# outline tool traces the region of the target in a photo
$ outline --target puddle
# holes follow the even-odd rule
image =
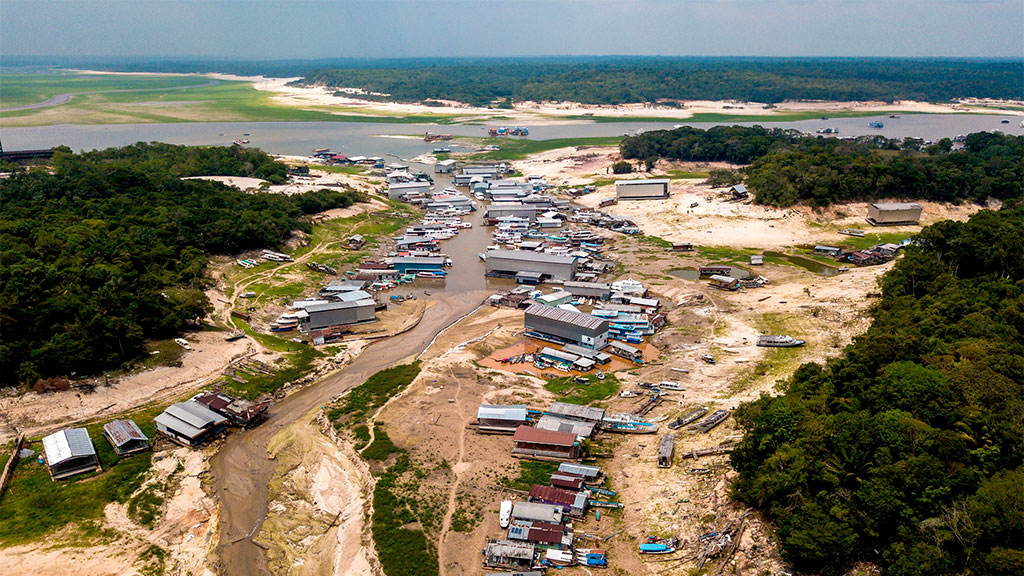
[[[779,252],[764,252],[764,256],[784,259],[792,264],[799,266],[820,275],[831,277],[839,274],[838,267],[830,266],[819,261],[808,258],[802,256],[778,253]]]

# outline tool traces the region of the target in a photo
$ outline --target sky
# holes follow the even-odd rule
[[[943,57],[1024,57],[1024,0],[343,0],[296,1],[274,0],[0,0],[0,58],[20,56],[237,59],[256,60],[335,58],[474,57],[568,55]]]

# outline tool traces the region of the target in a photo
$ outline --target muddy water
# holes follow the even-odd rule
[[[694,281],[699,280],[700,274],[698,270],[694,269],[672,269],[668,271],[668,274],[682,279]]]
[[[267,443],[276,433],[316,407],[361,383],[374,373],[415,355],[427,346],[436,333],[476,307],[498,286],[484,278],[484,267],[475,254],[484,250],[490,239],[489,229],[481,227],[482,211],[481,205],[467,220],[474,222],[473,228],[463,230],[456,238],[442,243],[442,250],[452,258],[453,266],[445,282],[428,285],[418,280],[413,290],[420,297],[436,301],[416,327],[409,332],[371,344],[344,370],[289,396],[274,406],[267,421],[257,428],[231,434],[211,461],[212,488],[220,503],[219,548],[219,574],[248,576],[269,574],[265,552],[252,541],[258,536],[268,508],[268,484],[274,472],[275,462],[268,459]],[[446,186],[451,180],[437,179],[437,190]],[[421,294],[424,287],[432,293],[429,297]]]
[[[838,267],[833,266],[808,258],[797,255],[779,253],[770,251],[764,253],[765,256],[772,257],[782,258],[795,265],[806,269],[817,274],[825,276],[836,276],[839,272]]]

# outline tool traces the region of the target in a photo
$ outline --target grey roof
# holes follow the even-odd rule
[[[103,426],[108,437],[119,447],[133,440],[149,441],[148,439],[142,432],[133,420],[115,420]]]
[[[392,258],[392,265],[399,264],[425,264],[443,266],[446,260],[442,257],[422,257],[409,256],[405,257],[396,257]]]
[[[69,459],[78,457],[96,455],[95,449],[89,436],[88,431],[84,428],[73,428],[58,431],[42,439],[48,465],[53,466]]]
[[[309,306],[305,309],[307,313],[315,313],[336,310],[355,308],[366,306],[375,306],[376,304],[372,298],[363,298],[363,299],[334,302]]]
[[[585,282],[575,281],[568,281],[563,284],[564,289],[575,288],[598,289],[610,291],[610,284],[608,283]]]
[[[921,209],[922,205],[915,203],[872,203],[871,205],[880,210],[902,210]]]
[[[514,260],[559,264],[571,264],[575,259],[575,257],[528,251],[500,250],[494,250],[487,253],[488,259],[497,259],[502,258]]]
[[[519,405],[481,405],[478,409],[478,420],[486,419],[517,421],[525,421],[527,418],[527,408],[525,404]]]
[[[640,350],[636,348],[622,342],[613,340],[609,342],[609,346],[631,354],[639,354]],[[732,278],[724,277],[718,277],[720,278],[724,278],[727,280],[733,280]]]
[[[576,420],[569,420],[553,414],[544,414],[538,421],[535,427],[539,429],[574,434],[578,436],[588,437],[592,435],[596,426],[596,422],[583,422]]]
[[[559,463],[558,472],[582,476],[586,478],[590,478],[598,476],[600,473],[600,468],[595,466],[591,466],[579,464],[567,463]]]
[[[369,299],[372,300],[374,296],[363,290],[357,290],[353,291],[339,293],[335,297],[341,302],[349,302]]]
[[[425,188],[429,189],[429,183],[425,182],[415,181],[417,182],[399,183],[393,183],[389,185],[389,189],[406,189]]]
[[[539,503],[517,502],[513,506],[512,517],[556,523],[561,523],[562,519],[562,512],[561,507],[553,505]]]
[[[191,438],[196,438],[202,434],[203,430],[195,427],[182,420],[166,412],[156,415],[154,421],[158,424],[172,430],[179,435]]]
[[[226,422],[226,418],[220,415],[201,404],[192,401],[173,404],[169,406],[165,409],[164,413],[169,415],[194,427],[200,429],[213,425],[218,425]]]
[[[549,409],[549,413],[557,415],[581,419],[595,422],[599,421],[604,417],[605,413],[604,409],[578,405],[561,402],[554,402]]]
[[[659,184],[669,184],[671,180],[667,179],[645,179],[643,180],[626,180],[616,181],[616,186],[625,185]]]
[[[578,355],[558,350],[548,347],[544,347],[540,352],[541,355],[551,357],[570,363],[576,362],[580,356]]]
[[[485,554],[488,556],[506,558],[513,558],[523,560],[532,560],[534,555],[535,549],[534,545],[530,543],[502,540],[488,543]]]
[[[552,307],[537,303],[533,303],[525,311],[525,315],[531,315],[572,324],[580,327],[594,330],[598,329],[608,321],[583,313],[570,311]]]
[[[731,189],[739,193],[747,193],[747,188],[742,184],[738,184],[734,186]]]

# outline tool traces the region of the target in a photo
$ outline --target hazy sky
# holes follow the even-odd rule
[[[983,57],[1024,56],[1024,0],[490,0],[327,0],[311,1],[257,0],[0,0],[0,56],[118,56],[270,59],[349,57],[509,56],[578,54],[792,56],[960,56]]]

